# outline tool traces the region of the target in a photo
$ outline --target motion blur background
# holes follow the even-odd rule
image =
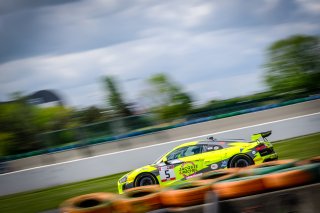
[[[231,0],[227,1],[193,0],[133,0],[0,0],[0,209],[4,212],[56,212],[59,205],[65,200],[75,196],[100,191],[117,193],[117,181],[125,172],[150,163],[162,153],[184,141],[209,135],[225,137],[247,137],[260,131],[274,130],[269,140],[287,140],[273,144],[280,159],[297,158],[308,158],[319,155],[320,129],[320,0]]]
[[[0,2],[0,161],[3,165],[8,161],[38,155],[85,147],[92,145],[195,123],[311,100],[319,98],[320,84],[320,47],[319,38],[320,2],[315,0],[299,0],[291,1],[269,0],[206,1],[202,0],[182,1],[156,1],[78,0],[60,1],[6,0]],[[11,170],[2,165],[2,173]],[[89,151],[83,156],[91,156]]]

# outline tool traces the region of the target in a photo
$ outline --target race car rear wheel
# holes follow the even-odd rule
[[[240,168],[242,167],[246,167],[252,165],[253,163],[252,159],[250,157],[243,155],[238,155],[234,157],[230,160],[229,167],[229,168],[240,167]]]
[[[142,186],[150,185],[154,185],[158,184],[158,182],[156,178],[151,174],[147,173],[143,173],[139,175],[138,175],[135,181],[135,187]]]

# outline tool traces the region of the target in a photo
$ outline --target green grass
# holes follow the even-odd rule
[[[320,155],[320,133],[315,134],[302,137],[300,137],[288,140],[280,141],[275,143],[274,146],[275,151],[279,154],[279,159],[301,159],[308,158]]]
[[[117,193],[117,180],[125,173],[122,173],[113,175],[89,180],[76,183],[70,184],[29,192],[0,197],[0,211],[8,213],[14,212],[33,213],[58,208],[60,203],[69,198],[83,194],[95,192],[110,192]],[[274,144],[275,149],[278,154],[280,159],[288,159],[292,158],[299,159],[307,158],[320,155],[320,133],[278,142]]]
[[[0,197],[0,212],[12,213],[10,212],[19,213],[21,212],[26,213],[34,213],[52,209],[56,209],[63,201],[69,198],[80,195],[95,192],[110,192],[117,193],[117,180],[126,173],[121,173],[113,175],[99,178],[92,179],[71,184],[68,184],[50,188],[23,193]]]

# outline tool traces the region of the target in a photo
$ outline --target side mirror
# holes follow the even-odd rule
[[[163,157],[162,161],[164,162],[162,163],[168,164],[168,161],[166,157]]]

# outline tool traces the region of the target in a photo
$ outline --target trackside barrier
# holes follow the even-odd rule
[[[270,109],[289,105],[308,101],[320,99],[320,95],[315,95],[309,97],[292,100],[284,102],[277,104],[271,104],[259,107],[256,107],[224,114],[195,119],[177,124],[163,127],[159,127],[147,129],[146,130],[136,131],[124,134],[106,137],[103,137],[89,140],[84,144],[75,144],[58,147],[40,150],[30,152],[21,154],[6,156],[0,158],[0,163],[2,162],[24,158],[44,154],[51,154],[57,152],[80,148],[86,146],[102,143],[111,142],[118,140],[152,133],[170,129],[204,122],[235,116],[253,112],[256,112]]]
[[[152,185],[150,186],[146,186],[135,188],[130,189],[128,190],[113,203],[114,208],[114,212],[133,213],[138,212],[146,212],[158,209],[160,209],[162,206],[160,198],[160,187],[157,185]]]
[[[248,212],[252,213],[289,212],[314,213],[318,213],[320,208],[320,182],[315,184],[308,185],[287,189],[254,195],[244,197],[221,201],[218,200],[218,196],[213,192],[207,192],[205,204],[188,207],[168,208],[147,212],[150,213],[227,213],[243,213]]]
[[[202,182],[192,181],[165,188],[160,194],[160,198],[163,205],[163,206],[168,207],[175,207],[190,206],[200,204],[204,203],[204,199],[206,192],[210,191],[211,187],[210,184],[203,184]]]
[[[263,175],[243,177],[238,178],[237,174],[246,173],[245,170],[251,170],[257,168],[250,167],[232,171],[235,175],[231,180],[227,174],[225,180],[221,177],[211,183],[204,183],[194,179],[161,189],[158,185],[146,186],[134,188],[125,191],[123,195],[111,195],[103,194],[102,199],[99,193],[84,195],[69,199],[62,203],[62,211],[69,213],[100,213],[108,206],[108,212],[121,213],[138,213],[147,212],[151,213],[170,212],[200,212],[229,212],[233,213],[248,212],[258,213],[273,212],[283,212],[280,210],[286,210],[286,212],[318,212],[319,208],[320,190],[320,164],[309,161],[295,161],[294,165],[290,162],[279,161],[276,166],[281,165],[287,165],[291,166],[290,168],[275,170],[267,170],[270,172]],[[79,208],[68,211],[64,211],[64,207],[71,203]],[[273,167],[269,164],[264,164],[268,167]],[[103,199],[104,197],[108,198],[104,203]],[[79,205],[79,203],[86,204],[88,205]]]
[[[112,202],[113,202],[117,199],[117,195],[111,193],[97,192],[98,193],[94,193],[83,195],[66,200],[60,207],[62,213],[74,212],[81,213],[112,213],[113,211]],[[86,211],[81,211],[81,209],[86,209]]]

